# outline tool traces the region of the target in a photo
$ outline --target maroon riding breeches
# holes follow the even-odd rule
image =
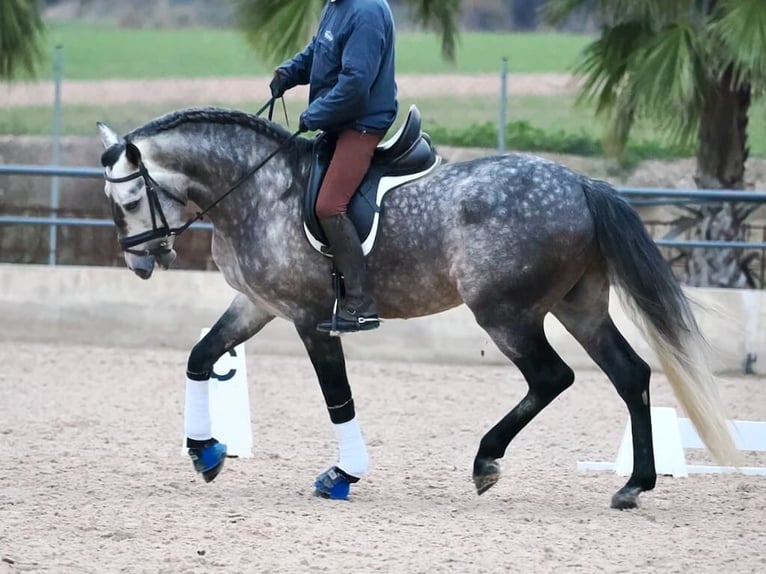
[[[335,150],[318,195],[316,206],[316,213],[319,220],[332,216],[346,213],[347,206],[353,195],[361,183],[369,169],[373,153],[383,137],[381,133],[360,132],[349,129],[341,132],[338,136]]]

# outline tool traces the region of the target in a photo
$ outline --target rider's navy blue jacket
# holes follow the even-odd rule
[[[367,130],[384,131],[389,129],[396,119],[398,108],[395,78],[395,28],[390,8],[385,0],[330,0],[323,11],[316,34],[304,51],[282,65],[280,69],[286,73],[289,86],[309,84],[309,106],[302,116],[305,126],[310,130],[335,131],[351,127],[361,131]]]

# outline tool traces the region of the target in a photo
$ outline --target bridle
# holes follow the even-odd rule
[[[167,254],[171,251],[166,240],[170,236],[178,235],[191,225],[191,221],[177,228],[171,228],[163,211],[159,197],[160,193],[184,207],[186,202],[168,191],[152,178],[142,161],[136,172],[120,178],[113,178],[104,174],[105,180],[112,183],[121,183],[143,178],[152,222],[152,229],[144,232],[120,238],[119,240],[122,250],[127,253],[142,256]],[[137,250],[132,247],[157,239],[163,239],[157,246],[150,249]],[[161,224],[158,226],[158,217]]]
[[[181,225],[174,228],[170,227],[161,205],[160,194],[184,206],[187,202],[171,193],[152,178],[143,162],[139,163],[137,171],[121,178],[113,178],[104,173],[105,181],[112,183],[123,183],[143,177],[150,210],[152,229],[129,236],[121,237],[119,241],[122,251],[131,254],[141,256],[158,256],[170,253],[171,249],[167,240],[171,237],[177,237],[187,230],[193,223],[199,220],[251,177],[299,135],[302,131],[300,129],[293,133],[265,158],[246,172],[232,184],[229,189],[204,209],[198,212]],[[255,114],[259,116],[268,108],[268,120],[272,120],[276,98],[272,98]],[[156,245],[143,249],[133,249],[138,245],[156,240],[160,240]],[[282,98],[283,107],[287,121],[285,102]]]

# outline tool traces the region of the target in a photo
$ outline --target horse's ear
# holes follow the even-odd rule
[[[104,146],[107,149],[113,145],[119,143],[119,137],[117,133],[105,124],[101,122],[97,122],[97,126]]]
[[[139,166],[141,162],[141,154],[139,149],[134,144],[130,142],[126,144],[126,157],[129,162],[135,166]]]

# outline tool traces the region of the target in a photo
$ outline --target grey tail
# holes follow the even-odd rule
[[[655,328],[668,344],[678,345],[682,334],[699,333],[699,329],[687,299],[671,269],[647,231],[638,214],[608,183],[597,180],[588,180],[584,185],[585,196],[596,227],[596,239],[601,251],[607,259],[612,281],[628,294],[642,314]]]
[[[738,464],[741,458],[729,433],[717,389],[717,382],[709,365],[710,354],[692,311],[690,303],[669,265],[650,236],[636,211],[606,182],[586,178],[583,183],[583,189],[594,224],[596,241],[608,265],[611,283],[617,287],[626,308],[644,331],[656,353],[678,401],[694,424],[700,436],[716,460],[722,464]]]

